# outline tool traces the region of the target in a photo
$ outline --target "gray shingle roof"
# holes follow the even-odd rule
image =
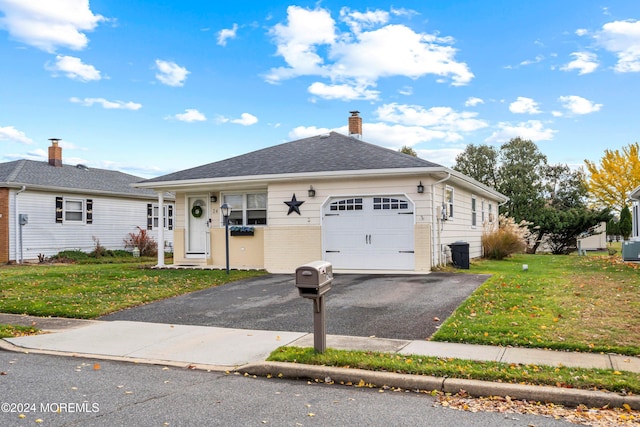
[[[18,160],[13,162],[0,163],[0,187],[31,186],[56,189],[66,189],[76,192],[80,191],[90,193],[110,193],[116,195],[135,197],[153,198],[157,197],[155,191],[131,187],[132,183],[139,182],[143,178],[116,171],[92,168],[85,168],[69,165],[58,167],[51,166],[46,161]]]
[[[293,174],[305,173],[406,168],[427,168],[440,167],[440,165],[337,133],[331,133],[293,141],[266,148],[228,159],[176,172],[144,181],[145,183],[245,176]]]

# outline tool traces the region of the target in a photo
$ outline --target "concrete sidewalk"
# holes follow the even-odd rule
[[[314,347],[313,334],[301,332],[267,331],[126,321],[77,321],[46,319],[40,321],[39,327],[51,333],[0,340],[0,349],[8,350],[176,366],[200,369],[243,372],[259,375],[269,374],[295,378],[330,378],[334,381],[345,378],[349,381],[356,377],[368,383],[411,389],[438,390],[456,392],[462,388],[471,395],[495,395],[506,394],[514,398],[534,400],[546,400],[568,405],[591,404],[596,406],[629,404],[633,409],[640,409],[640,397],[629,396],[591,391],[439,378],[411,375],[403,375],[330,367],[264,362],[271,352],[282,345]],[[640,373],[640,358],[616,355],[552,351],[536,349],[498,347],[436,342],[328,335],[325,340],[328,348],[347,350],[363,350],[497,362],[606,369]],[[28,323],[30,318],[22,317],[6,323]],[[1,315],[0,322],[7,321],[7,315]],[[47,320],[51,327],[46,327]]]

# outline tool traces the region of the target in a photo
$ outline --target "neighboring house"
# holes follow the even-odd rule
[[[582,251],[587,251],[602,250],[607,248],[606,222],[602,222],[597,225],[592,227],[577,238],[577,245],[579,253]]]
[[[52,139],[48,162],[25,160],[19,160],[0,164],[0,263],[31,261],[50,256],[64,250],[92,251],[98,242],[107,249],[124,249],[124,240],[131,233],[139,233],[137,226],[147,230],[158,243],[159,234],[163,234],[162,240],[168,249],[172,247],[174,201],[172,195],[159,195],[153,191],[132,187],[143,178],[115,171],[62,164],[62,149],[58,144],[58,140]],[[163,221],[166,229],[158,232]],[[159,215],[159,206],[163,206],[163,215]],[[159,204],[159,198],[167,201]]]
[[[144,181],[136,186],[160,192],[175,192],[176,200],[174,239],[174,265],[225,267],[226,261],[224,221],[219,207],[225,203],[232,205],[230,224],[254,227],[253,236],[229,236],[230,268],[261,268],[273,273],[293,273],[297,266],[316,260],[326,260],[333,264],[334,271],[425,272],[448,261],[450,254],[449,244],[459,241],[469,242],[471,258],[480,257],[483,226],[497,227],[498,206],[508,200],[505,196],[458,172],[425,160],[361,141],[363,120],[353,111],[349,121],[349,137],[335,132],[281,144],[235,157]],[[160,257],[157,264],[165,265]]]

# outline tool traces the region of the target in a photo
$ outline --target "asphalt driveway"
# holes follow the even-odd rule
[[[327,328],[327,334],[404,339],[425,339],[431,336],[442,322],[480,285],[487,279],[489,275],[445,273],[432,273],[427,275],[390,275],[336,274],[331,289],[325,296]],[[269,275],[239,281],[107,315],[99,320],[123,320],[264,330],[304,332],[313,332],[313,300],[301,298],[294,284],[294,275]]]

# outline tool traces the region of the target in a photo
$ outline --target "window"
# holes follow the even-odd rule
[[[471,198],[471,224],[474,229],[477,225],[477,202],[476,197],[472,195]]]
[[[147,230],[159,229],[159,204],[147,204]],[[172,204],[168,204],[163,206],[163,225],[165,230],[173,230],[173,212],[174,208]]]
[[[481,202],[481,221],[484,226],[486,220],[485,209],[485,202],[483,199]]]
[[[488,205],[488,217],[489,223],[493,223],[494,219],[493,210],[493,206],[490,202]]]
[[[82,223],[91,224],[93,220],[93,201],[90,199],[78,199],[72,198],[56,197],[56,223]]]
[[[447,186],[445,190],[445,201],[446,205],[445,206],[447,210],[447,214],[449,218],[453,218],[454,214],[454,189],[451,187]]]
[[[351,198],[349,199],[344,199],[335,201],[330,204],[330,211],[335,211],[356,210],[363,210],[363,198]],[[378,197],[377,200],[381,200]]]
[[[229,218],[229,225],[267,225],[267,193],[244,193],[242,194],[230,194],[224,195],[223,202],[231,206],[231,212]]]
[[[382,209],[387,210],[408,209],[408,202],[404,200],[400,199],[383,197],[375,197],[373,201],[373,209],[378,210]]]

